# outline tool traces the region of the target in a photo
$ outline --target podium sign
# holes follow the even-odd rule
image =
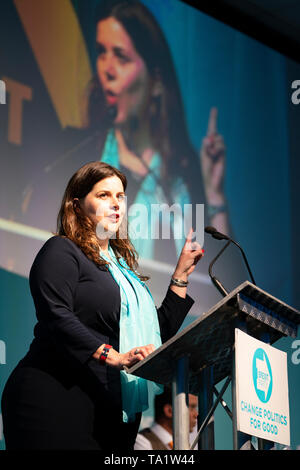
[[[290,425],[288,391],[287,362],[287,354],[271,346],[248,335],[239,329],[235,329],[235,361],[236,395],[237,430],[269,441],[290,445]]]

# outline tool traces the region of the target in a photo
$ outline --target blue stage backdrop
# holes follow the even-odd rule
[[[300,306],[295,273],[299,272],[294,229],[299,223],[295,210],[297,210],[299,162],[295,159],[300,146],[295,134],[299,123],[300,107],[292,101],[292,81],[300,78],[299,64],[230,27],[178,0],[145,0],[141,3],[153,14],[160,31],[157,46],[145,52],[148,44],[134,44],[139,55],[146,54],[149,62],[146,68],[155,84],[151,105],[137,118],[132,97],[139,86],[143,93],[142,82],[126,82],[126,71],[131,65],[124,43],[120,44],[117,71],[123,81],[118,90],[105,91],[100,70],[109,37],[100,40],[95,10],[103,0],[6,0],[1,3],[0,26],[0,78],[1,82],[0,127],[1,182],[0,191],[0,396],[8,376],[30,345],[36,320],[28,280],[31,265],[42,244],[56,231],[56,218],[63,192],[68,180],[79,167],[92,160],[103,160],[120,167],[128,177],[128,203],[138,203],[143,183],[149,186],[160,202],[205,204],[205,222],[230,234],[244,247],[257,284],[266,291],[296,308]],[[170,240],[148,238],[132,240],[140,255],[140,271],[150,275],[149,287],[158,306],[162,301],[185,238],[174,239],[172,229]],[[221,298],[208,277],[208,264],[224,243],[204,237],[205,256],[191,277],[189,293],[196,300],[184,326],[199,317]],[[133,149],[128,145],[124,159],[118,149],[130,134],[132,146],[138,140],[139,126],[146,130],[153,127],[159,112],[163,115],[153,148],[144,147],[139,155],[151,165],[158,161],[159,178],[151,182],[129,159]],[[300,444],[299,406],[300,378],[298,360],[293,341],[289,338],[278,341],[277,346],[288,353],[288,362],[292,448]],[[233,248],[215,265],[219,278],[229,290],[249,278],[239,253]],[[217,450],[232,448],[231,424],[223,409],[215,413]],[[109,103],[115,105],[117,116],[111,117]],[[0,450],[5,448],[2,430],[0,425]],[[200,240],[200,230],[193,218],[193,225]],[[151,417],[151,409],[144,417],[145,421]],[[212,148],[214,138],[218,143],[218,148]],[[228,391],[227,402],[232,402]]]

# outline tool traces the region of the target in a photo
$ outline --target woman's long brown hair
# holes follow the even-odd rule
[[[127,182],[126,176],[116,168],[104,162],[96,161],[84,164],[71,178],[66,188],[58,215],[57,220],[57,235],[68,238],[74,242],[83,252],[86,256],[98,266],[107,266],[108,262],[100,256],[99,251],[100,245],[96,233],[96,229],[93,223],[83,212],[79,205],[75,211],[74,199],[82,199],[91,191],[95,184],[105,178],[115,176],[119,177],[126,192]],[[124,258],[130,269],[143,281],[148,280],[150,276],[144,276],[137,272],[138,264],[138,255],[127,234],[127,238],[121,238],[118,230],[115,238],[110,238],[110,244],[119,262],[120,257]]]

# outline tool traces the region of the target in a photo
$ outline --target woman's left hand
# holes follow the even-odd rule
[[[193,227],[191,228],[188,234],[177,263],[175,271],[173,277],[176,278],[176,277],[182,280],[187,280],[187,278],[194,270],[198,262],[204,255],[204,251],[201,246],[198,242],[192,242]]]

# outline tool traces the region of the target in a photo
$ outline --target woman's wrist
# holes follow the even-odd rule
[[[103,365],[107,365],[111,367],[117,368],[121,370],[123,368],[122,361],[122,354],[121,354],[115,350],[112,346],[104,344],[102,344],[93,355],[94,359],[96,359],[99,363]]]
[[[105,346],[105,344],[102,344],[95,352],[93,355],[93,358],[98,361],[99,361],[101,355]]]
[[[185,282],[188,282],[188,277],[187,273],[182,272],[178,271],[175,270],[175,271],[172,276],[173,279],[177,279]]]
[[[107,344],[105,344],[103,348],[99,358],[99,362],[104,365],[106,363],[108,356],[109,353],[112,348],[112,346]]]
[[[188,283],[187,279],[188,277],[186,273],[183,273],[175,270],[174,274],[172,275],[170,284],[169,288],[177,295],[180,297],[185,298],[186,296],[187,289],[187,285],[184,285],[184,283]],[[174,282],[175,279],[178,282]]]

